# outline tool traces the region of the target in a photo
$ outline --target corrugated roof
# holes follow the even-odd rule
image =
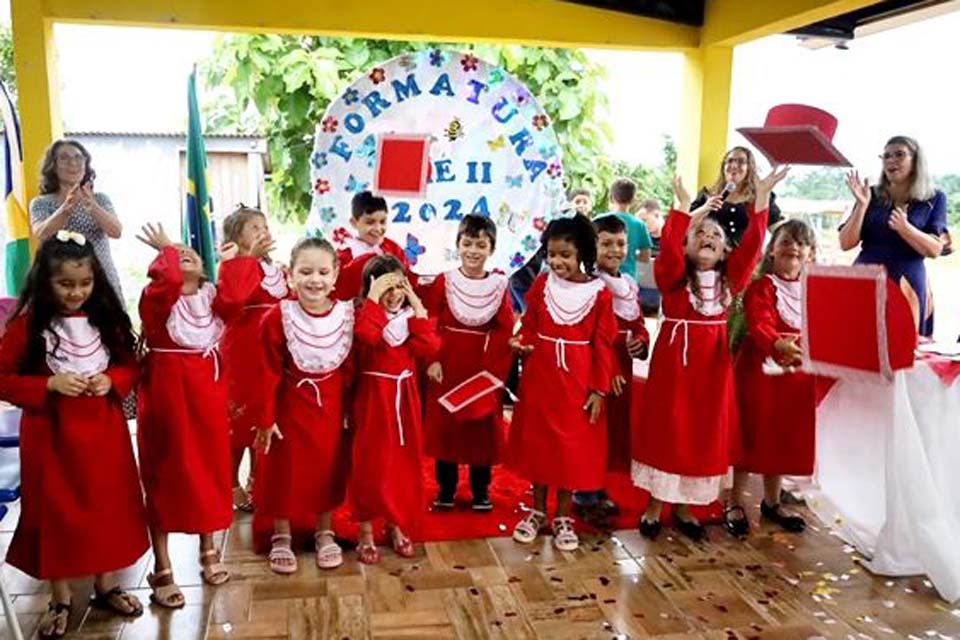
[[[69,131],[65,133],[65,137],[77,136],[100,137],[141,137],[164,138],[186,138],[186,132],[173,132],[169,131],[163,132],[129,131]],[[250,134],[205,134],[204,138],[216,138],[239,139],[260,140],[264,139],[264,135]]]

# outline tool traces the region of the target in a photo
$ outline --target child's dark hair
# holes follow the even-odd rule
[[[223,233],[225,241],[239,244],[239,240],[248,221],[256,217],[260,217],[266,220],[266,216],[261,210],[251,207],[244,206],[241,202],[234,211],[224,218],[223,223]]]
[[[788,219],[774,226],[771,232],[771,236],[764,253],[760,266],[760,274],[773,273],[773,250],[777,243],[782,237],[786,236],[802,246],[810,246],[815,257],[817,249],[817,241],[816,234],[812,226],[802,219]]]
[[[375,279],[385,274],[398,272],[405,273],[403,265],[398,258],[390,254],[382,254],[370,258],[363,267],[361,278],[363,283],[362,290],[362,297],[366,298],[369,293],[371,282]]]
[[[81,308],[93,326],[99,331],[102,341],[113,358],[127,352],[136,353],[137,337],[133,331],[131,321],[120,298],[109,282],[90,242],[80,245],[73,241],[62,241],[53,236],[40,245],[15,308],[8,323],[23,313],[27,313],[27,344],[26,355],[19,371],[23,374],[37,374],[42,370],[47,354],[47,349],[44,334],[61,311],[52,286],[52,281],[63,263],[70,261],[89,261],[94,279],[93,291]],[[55,335],[52,355],[57,353],[59,345]]]
[[[695,237],[698,230],[706,226],[713,226],[719,231],[725,252],[723,257],[719,260],[714,269],[718,274],[718,284],[721,298],[726,299],[730,297],[729,283],[726,276],[727,258],[729,254],[729,247],[726,234],[721,225],[714,219],[705,217],[690,225],[684,238],[683,245],[685,250],[688,242]],[[700,290],[697,265],[687,256],[685,251],[684,256],[686,278],[690,292],[700,301],[704,301]]]
[[[463,217],[458,228],[456,239],[458,245],[461,237],[466,236],[473,238],[479,238],[483,233],[487,236],[491,244],[491,250],[495,249],[496,244],[497,232],[496,224],[488,217],[474,214],[468,214]]]
[[[334,268],[339,267],[339,261],[336,251],[333,246],[328,240],[318,237],[306,237],[299,240],[291,250],[289,267],[292,272],[298,257],[302,251],[312,249],[318,249],[328,253],[333,257]]]
[[[626,233],[626,224],[617,216],[608,214],[593,219],[593,227],[598,236],[602,232],[614,234]]]
[[[611,185],[609,191],[609,199],[616,203],[623,205],[628,205],[633,202],[636,194],[636,185],[632,180],[625,178],[617,178]]]
[[[595,266],[597,254],[596,235],[593,225],[590,220],[582,216],[573,216],[554,219],[548,225],[542,236],[542,245],[547,246],[550,240],[565,240],[571,242],[577,248],[578,258],[585,272],[590,273]]]
[[[387,202],[383,197],[375,196],[369,191],[363,191],[356,194],[353,198],[351,204],[351,215],[353,219],[357,219],[364,215],[370,214],[379,211],[387,211]]]

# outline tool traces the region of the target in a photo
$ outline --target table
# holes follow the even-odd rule
[[[935,362],[920,361],[911,369],[896,372],[892,383],[838,380],[817,409],[817,464],[813,485],[804,492],[809,508],[868,559],[865,566],[876,574],[891,576],[926,574],[945,601],[960,600],[960,381],[938,377]]]

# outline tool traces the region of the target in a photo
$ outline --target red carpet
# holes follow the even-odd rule
[[[432,458],[423,458],[426,505],[417,530],[409,532],[414,541],[433,541],[467,539],[511,535],[515,524],[524,516],[520,505],[530,506],[532,502],[530,484],[503,467],[496,467],[493,472],[493,480],[490,491],[494,509],[486,513],[473,512],[470,505],[470,493],[466,467],[461,467],[461,478],[456,507],[453,511],[441,513],[431,511],[429,506],[436,494],[437,486],[433,476],[434,465]],[[620,506],[621,514],[610,521],[613,529],[635,528],[647,501],[647,494],[633,486],[627,476],[610,474],[607,489],[610,497]],[[348,506],[335,512],[333,526],[339,539],[356,540],[358,525],[352,521]],[[710,506],[692,509],[693,513],[703,522],[720,522],[723,510],[718,502]],[[312,547],[313,518],[295,524],[299,544],[308,548]],[[255,532],[256,549],[261,552],[268,551],[270,531],[259,531]],[[379,543],[383,542],[383,523],[374,523]],[[588,525],[578,522],[577,526],[580,531],[593,530]],[[669,508],[665,508],[663,520],[665,525],[669,524]]]

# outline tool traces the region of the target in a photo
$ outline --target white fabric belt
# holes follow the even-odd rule
[[[219,380],[220,371],[218,343],[205,350],[199,349],[175,348],[151,348],[150,351],[157,353],[188,354],[199,355],[204,358],[208,358],[212,357],[214,365],[214,382]]]
[[[683,340],[682,363],[685,368],[688,363],[689,325],[702,326],[725,326],[728,320],[698,320],[680,319],[664,317],[664,322],[673,322],[674,326],[671,332],[670,343],[672,345],[677,333],[678,329],[683,328]]]
[[[319,377],[304,377],[299,380],[295,386],[298,390],[302,386],[306,385],[310,386],[315,391],[316,403],[319,408],[323,407],[321,396],[318,384],[331,377],[333,374],[332,372]],[[290,373],[292,376],[292,372],[287,371],[286,373]]]
[[[409,370],[404,370],[398,374],[392,374],[384,372],[367,370],[360,373],[367,375],[394,380],[396,384],[395,401],[395,407],[398,429],[399,441],[401,446],[405,446],[405,439],[401,411],[402,389],[402,381],[413,376],[413,372]]]
[[[452,332],[471,335],[484,336],[484,344],[483,351],[486,352],[489,344],[491,331],[483,331],[471,329],[466,329],[447,325],[443,325],[441,328]]]
[[[582,341],[568,340],[544,335],[537,333],[539,339],[555,343],[555,350],[558,368],[564,371],[569,372],[565,356],[567,345],[588,346],[592,343],[588,341]]]

